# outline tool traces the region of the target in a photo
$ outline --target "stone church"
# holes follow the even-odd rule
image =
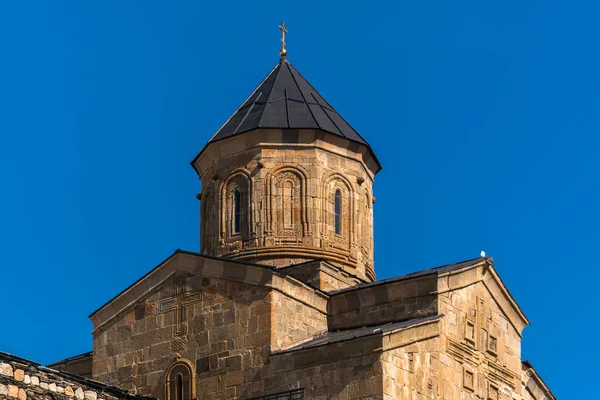
[[[485,256],[377,281],[373,255],[374,177],[382,168],[372,148],[293,66],[282,49],[282,58],[190,163],[200,178],[201,252],[178,250],[89,316],[93,324],[93,351],[46,367],[0,352],[0,398],[71,398],[93,400],[116,398],[175,400],[246,399],[423,399],[549,400],[555,398],[530,363],[521,359],[521,338],[528,319],[501,280],[491,258]]]

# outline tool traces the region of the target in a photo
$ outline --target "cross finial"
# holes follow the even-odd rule
[[[285,34],[289,33],[288,32],[285,26],[285,22],[283,21],[282,21],[278,28],[282,31],[281,42],[282,46],[280,52],[280,56],[284,57],[287,53],[287,51],[285,48],[286,44],[285,39]]]

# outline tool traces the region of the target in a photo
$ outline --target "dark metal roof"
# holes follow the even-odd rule
[[[47,363],[47,367],[52,368],[57,365],[65,363],[82,359],[88,358],[93,356],[93,352],[89,351],[78,355],[73,356],[48,364]]]
[[[226,122],[208,143],[260,128],[320,129],[351,140],[367,145],[366,141],[355,131],[290,63],[284,56],[280,61],[243,104]]]
[[[260,128],[287,129],[318,129],[347,139],[359,143],[368,147],[380,168],[379,163],[368,143],[348,123],[290,63],[285,56],[279,62],[246,100],[224,124],[207,143],[208,144]],[[192,165],[204,150],[207,146],[192,160]]]
[[[402,321],[382,324],[375,326],[368,326],[357,328],[332,332],[326,332],[321,335],[312,338],[304,342],[283,350],[273,352],[273,354],[285,353],[298,350],[316,347],[328,344],[336,343],[348,340],[379,334],[383,334],[400,329],[404,329],[422,323],[440,319],[444,316],[439,314],[430,316],[414,318]]]

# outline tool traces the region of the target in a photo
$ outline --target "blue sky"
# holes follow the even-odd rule
[[[197,2],[193,1],[7,2],[0,3],[0,172],[0,234],[2,315],[0,349],[46,363],[92,349],[89,314],[177,249],[199,250],[199,182],[188,162],[278,61],[279,21],[287,20],[289,60],[370,143],[384,166],[375,183],[376,268],[379,279],[478,256],[482,249],[495,258],[495,266],[532,323],[523,333],[523,358],[530,360],[559,398],[594,398],[596,337],[596,251],[600,237],[599,140],[600,3],[591,1],[566,2],[548,1],[379,2]]]

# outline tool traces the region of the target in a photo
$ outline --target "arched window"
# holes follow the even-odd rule
[[[169,368],[166,379],[166,400],[191,400],[195,398],[195,387],[194,382],[195,376],[191,366],[186,362],[178,361]]]
[[[222,194],[223,202],[221,203],[222,211],[222,238],[230,240],[246,240],[250,234],[251,228],[251,221],[249,220],[251,216],[250,203],[249,201],[251,193],[251,183],[246,173],[236,172],[225,182]]]
[[[335,233],[339,235],[342,233],[341,220],[342,197],[341,190],[339,189],[335,191],[334,208],[335,229]]]
[[[241,197],[241,191],[239,187],[236,187],[234,191],[234,213],[233,217],[234,223],[234,233],[240,233],[241,231],[242,206],[241,201],[242,201]]]

